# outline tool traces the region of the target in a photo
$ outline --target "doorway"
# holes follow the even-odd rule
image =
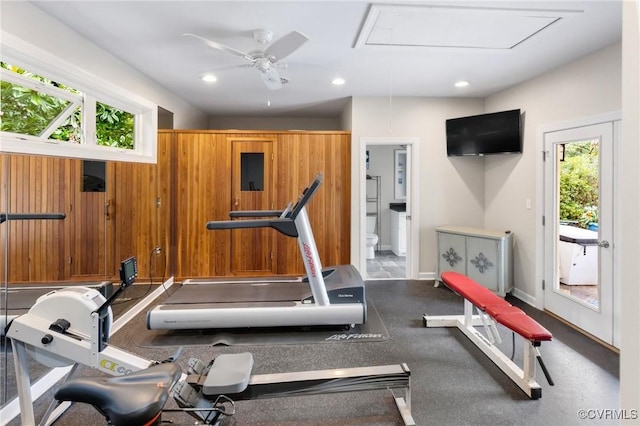
[[[615,168],[616,122],[612,121],[595,122],[545,131],[543,139],[545,156],[544,171],[544,308],[597,338],[614,346],[614,294],[615,290],[614,269],[614,220],[613,207],[615,192]]]
[[[363,155],[360,177],[362,200],[361,206],[360,247],[360,269],[367,280],[404,279],[414,277],[412,260],[417,251],[413,246],[417,241],[412,236],[412,215],[416,214],[415,207],[414,181],[412,162],[415,155],[417,138],[362,138],[360,147]]]
[[[246,211],[269,210],[274,209],[273,194],[273,141],[264,139],[238,138],[229,138],[232,146],[232,167],[231,188],[232,202],[231,211]],[[236,275],[275,275],[275,252],[274,247],[275,237],[271,229],[265,228],[256,228],[252,229],[231,229],[231,272]]]

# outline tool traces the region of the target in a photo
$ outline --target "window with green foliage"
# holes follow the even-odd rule
[[[119,87],[88,73],[56,56],[0,30],[0,144],[0,152],[46,155],[101,160],[155,162],[157,157],[157,105]]]
[[[79,92],[10,64],[0,62],[0,131],[49,139],[80,143],[79,122],[81,111],[82,97]]]
[[[112,107],[100,102],[96,102],[96,139],[98,145],[116,147],[128,149],[133,149],[134,145],[134,115],[125,111]]]
[[[0,62],[0,69],[2,69],[0,103],[0,127],[1,131],[73,143],[82,143],[82,120],[85,98],[81,92],[4,62]],[[95,101],[96,114],[95,119],[97,145],[128,149],[134,149],[134,132],[135,114]]]
[[[599,186],[599,141],[583,141],[564,144],[564,158],[560,165],[560,221],[573,223],[584,228],[588,228],[590,224],[598,224]]]

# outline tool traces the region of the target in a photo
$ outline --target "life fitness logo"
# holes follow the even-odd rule
[[[111,371],[119,375],[128,375],[132,373],[133,371],[124,367],[121,366],[117,363],[113,361],[105,359],[100,360],[100,367],[106,370]]]
[[[304,253],[306,259],[310,269],[310,273],[312,277],[316,277],[316,267],[314,263],[312,253],[310,247],[305,243],[303,243]]]

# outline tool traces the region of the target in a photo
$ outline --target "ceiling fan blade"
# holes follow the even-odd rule
[[[264,55],[273,63],[280,61],[291,54],[298,49],[310,39],[307,36],[297,31],[292,31],[292,32],[275,41],[265,50]]]
[[[282,81],[277,71],[272,67],[271,68],[261,73],[262,78],[266,86],[271,90],[279,90],[282,86]]]
[[[237,56],[240,56],[254,63],[255,58],[248,54],[236,49],[219,43],[205,38],[195,34],[189,33],[184,33],[183,36],[187,36],[192,37],[198,39],[202,41],[210,47],[219,50],[227,52]]]

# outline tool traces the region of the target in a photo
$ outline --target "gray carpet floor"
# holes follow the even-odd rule
[[[412,389],[411,402],[413,417],[418,425],[541,425],[618,424],[613,420],[581,420],[580,410],[613,410],[619,408],[619,356],[544,313],[523,304],[516,299],[508,299],[520,306],[554,334],[554,340],[543,344],[540,350],[556,386],[549,386],[540,371],[537,378],[543,389],[541,400],[531,400],[500,370],[456,329],[424,328],[422,314],[441,315],[462,313],[462,300],[443,286],[436,288],[428,281],[386,281],[367,281],[367,297],[373,301],[389,333],[388,340],[353,344],[302,344],[247,346],[185,347],[179,362],[183,367],[191,356],[208,360],[219,354],[249,351],[254,355],[256,374],[406,363],[411,370]],[[389,391],[364,392],[237,402],[237,415],[224,421],[222,425],[402,425]],[[176,348],[143,348],[135,345],[133,336],[144,317],[140,315],[134,319],[132,324],[114,335],[111,342],[136,354],[154,359],[162,359],[173,354]],[[92,408],[76,404],[68,410],[56,425],[86,425],[101,424],[101,418]],[[171,413],[163,417],[177,424],[193,424],[195,420],[185,415]],[[511,354],[511,334],[502,329],[504,353]],[[36,418],[44,414],[46,395],[36,403]],[[521,354],[522,341],[516,337],[516,360]],[[82,375],[94,374],[85,367],[77,372]],[[20,425],[16,418],[9,425]]]

